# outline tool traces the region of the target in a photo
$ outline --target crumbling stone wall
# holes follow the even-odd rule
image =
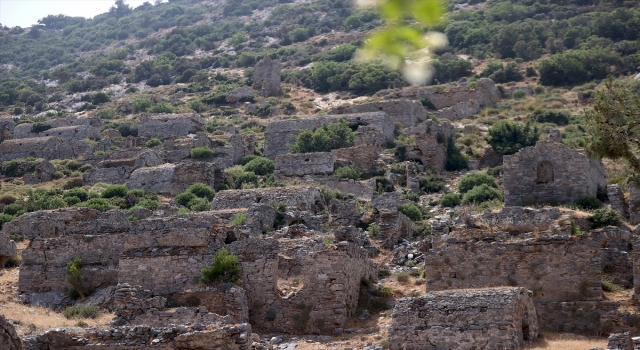
[[[314,130],[324,125],[344,119],[348,125],[354,129],[364,126],[369,126],[377,129],[382,135],[381,143],[394,138],[394,134],[395,126],[392,118],[387,114],[382,112],[337,115],[300,119],[280,120],[268,123],[265,133],[264,156],[274,160],[277,155],[288,153],[289,144],[293,143],[298,134],[305,130]]]
[[[609,200],[611,208],[619,213],[624,217],[628,217],[629,211],[629,207],[627,202],[625,199],[624,194],[622,190],[618,184],[607,184],[607,196]]]
[[[335,167],[353,165],[365,172],[371,171],[384,145],[385,139],[378,128],[369,126],[360,126],[356,134],[353,147],[337,149],[331,151],[336,160]]]
[[[403,89],[388,89],[377,92],[374,96],[386,99],[411,98],[416,99],[420,97],[427,97],[435,106],[439,110],[472,100],[478,101],[479,106],[486,106],[491,105],[500,100],[500,95],[493,81],[487,78],[477,80],[475,88],[471,88],[464,86],[459,86],[452,84],[448,84],[433,86],[412,87]]]
[[[212,202],[211,210],[218,210],[242,208],[247,208],[257,203],[268,204],[272,204],[285,203],[289,209],[295,209],[303,211],[315,211],[323,201],[322,194],[318,189],[310,187],[284,187],[221,191],[217,193]]]
[[[274,176],[277,182],[287,179],[289,177],[301,177],[299,176],[318,174],[325,175],[333,173],[335,160],[333,154],[330,152],[318,152],[314,153],[290,154],[283,154],[276,156]]]
[[[98,128],[88,125],[76,125],[74,126],[66,126],[53,128],[39,133],[39,137],[57,137],[63,140],[72,141],[78,141],[88,139],[96,140],[100,139],[100,131]]]
[[[536,339],[538,335],[538,322],[534,305],[530,293],[524,288],[504,288],[495,288],[458,290],[443,292],[429,292],[424,296],[413,298],[403,298],[398,301],[393,312],[391,325],[389,329],[389,343],[391,349],[460,349],[464,350],[477,349],[517,349]]]
[[[184,191],[191,185],[198,182],[206,184],[210,186],[215,187],[223,182],[223,175],[221,170],[213,164],[205,162],[182,162],[177,164],[165,164],[153,167],[139,168],[132,172],[127,183],[129,188],[134,189],[150,190],[162,194],[166,194],[174,196]]]
[[[237,350],[250,350],[252,343],[251,337],[252,329],[250,324],[234,324],[227,321],[224,317],[215,315],[218,317],[209,316],[201,318],[202,322],[182,324],[161,327],[141,326],[126,326],[107,329],[85,329],[79,334],[68,332],[64,329],[56,329],[48,331],[43,334],[26,338],[24,342],[25,350],[60,350],[64,349],[73,350],[86,347],[98,350],[116,349],[121,350],[151,349],[160,350],[203,350],[214,349]]]
[[[447,154],[446,150],[449,138],[455,137],[455,132],[451,123],[444,121],[439,123],[429,119],[424,122],[405,130],[405,136],[414,137],[416,141],[415,145],[406,145],[406,159],[411,160],[420,161],[423,165],[431,167],[438,170],[443,170],[446,162]]]
[[[17,250],[15,242],[8,237],[7,235],[0,233],[0,269],[4,268],[5,265],[9,258],[13,257]]]
[[[471,99],[473,100],[458,102],[451,106],[442,108],[442,109],[435,111],[429,111],[429,113],[440,119],[447,119],[453,121],[464,119],[474,115],[478,113],[481,107],[480,101]]]
[[[409,239],[413,237],[412,224],[410,219],[396,209],[394,210],[381,210],[379,213],[379,217],[377,221],[380,227],[380,232],[378,238],[382,247],[387,248],[392,248],[402,239]]]
[[[260,91],[261,96],[266,97],[272,96],[280,94],[281,70],[281,65],[278,61],[273,61],[269,56],[257,63],[254,69],[254,78],[253,89]]]
[[[200,116],[196,114],[159,114],[153,115],[143,114],[140,118],[140,124],[138,128],[138,135],[142,137],[165,139],[178,136],[186,136],[204,130],[204,122]]]
[[[514,155],[504,156],[504,182],[505,206],[518,206],[542,203],[548,204],[573,202],[578,199],[588,196],[596,196],[599,188],[606,189],[606,175],[604,167],[600,161],[589,157],[582,151],[572,150],[563,144],[549,141],[540,141],[535,146],[523,148]]]
[[[15,127],[15,123],[12,117],[4,117],[0,118],[0,143],[11,138],[13,131]]]
[[[25,174],[23,178],[26,184],[36,184],[51,181],[56,170],[53,164],[47,160],[43,160],[36,165],[33,173]]]
[[[402,124],[403,127],[410,127],[425,120],[427,116],[427,113],[421,103],[415,100],[409,100],[404,99],[400,100],[396,100],[375,102],[361,104],[357,105],[349,104],[342,105],[331,111],[332,113],[341,114],[361,113],[383,111],[392,117],[394,122],[398,122]]]
[[[373,179],[362,181],[356,181],[352,179],[330,178],[315,178],[308,180],[311,182],[326,186],[333,190],[336,190],[343,194],[347,195],[351,194],[357,198],[365,200],[371,200],[375,189],[375,179]]]
[[[0,161],[4,162],[12,159],[29,157],[42,158],[47,160],[60,159],[73,159],[87,155],[92,155],[91,147],[84,141],[73,142],[73,143],[54,137],[38,137],[36,138],[16,139],[6,140],[0,143]]]

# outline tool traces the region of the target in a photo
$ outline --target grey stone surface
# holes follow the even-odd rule
[[[318,189],[310,187],[295,187],[284,187],[253,189],[237,190],[227,190],[218,192],[212,202],[211,210],[218,210],[242,208],[248,208],[256,204],[263,204],[276,205],[283,202],[289,210],[314,211],[323,200],[321,192]]]
[[[429,292],[424,296],[412,298],[402,298],[397,302],[392,315],[392,322],[389,328],[389,344],[391,349],[459,349],[463,350],[480,349],[518,349],[538,338],[538,321],[534,304],[530,292],[523,288],[510,288],[504,287],[472,290],[458,290],[443,292]]]
[[[100,131],[98,128],[88,125],[76,125],[74,126],[66,126],[53,128],[39,133],[39,137],[47,137],[52,136],[57,137],[63,140],[72,141],[78,141],[88,139],[96,140],[100,139]]]
[[[452,124],[446,121],[436,122],[432,120],[428,120],[404,131],[407,136],[414,137],[416,141],[415,145],[406,145],[406,159],[411,160],[420,161],[423,165],[431,167],[438,170],[443,170],[446,160],[446,149],[449,138],[455,138],[455,133]]]
[[[394,122],[398,122],[402,124],[403,127],[410,127],[422,121],[426,120],[427,114],[421,103],[415,100],[391,100],[389,101],[374,102],[355,105],[349,104],[340,106],[331,111],[331,113],[342,114],[362,113],[383,111],[392,117]]]
[[[325,175],[333,173],[335,158],[331,152],[318,152],[314,153],[290,154],[283,154],[276,156],[274,176],[277,181],[282,181],[292,177],[300,177],[306,175]]]
[[[73,142],[66,141],[55,137],[38,137],[34,138],[16,139],[6,140],[0,143],[0,161],[6,161],[17,158],[22,158],[31,157],[42,158],[47,160],[60,159],[72,159],[82,157],[93,154],[91,147],[85,141]]]
[[[0,315],[0,349],[5,350],[23,350],[23,345],[21,340],[16,333],[15,328],[11,321],[7,320],[3,315]]]
[[[281,65],[278,61],[273,61],[269,56],[257,63],[254,69],[254,78],[253,89],[260,91],[261,96],[266,97],[272,96],[280,94],[281,72]]]
[[[196,114],[157,114],[153,115],[143,114],[140,118],[140,123],[138,129],[138,135],[142,137],[165,139],[175,137],[186,136],[204,130],[204,122],[200,116]]]
[[[244,98],[251,97],[255,95],[255,93],[251,88],[251,87],[245,85],[232,91],[228,93],[226,97],[226,101],[230,103],[235,103],[239,101]]]
[[[549,141],[539,141],[535,146],[523,148],[513,155],[504,156],[504,184],[505,206],[520,205],[566,203],[588,196],[596,196],[599,189],[606,190],[606,174],[603,164],[598,160],[587,156],[584,151],[572,150],[560,143]]]
[[[36,165],[33,173],[24,175],[24,180],[26,184],[36,184],[51,181],[56,170],[53,164],[46,160],[43,160]]]

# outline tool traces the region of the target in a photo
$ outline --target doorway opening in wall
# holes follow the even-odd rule
[[[525,342],[530,340],[529,335],[529,325],[525,323],[523,323],[522,326],[522,333],[523,341],[525,341]]]

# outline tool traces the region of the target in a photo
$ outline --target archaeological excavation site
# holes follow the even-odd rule
[[[72,17],[65,8],[26,25],[10,22],[0,26],[0,350],[579,350],[640,350],[640,73],[640,13],[636,1],[574,0],[371,1],[370,5],[344,0],[110,0],[109,12]]]

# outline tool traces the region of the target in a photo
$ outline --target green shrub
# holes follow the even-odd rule
[[[113,184],[115,185],[110,185],[105,188],[102,192],[101,197],[104,198],[123,197],[127,194],[128,190],[128,189],[125,185]]]
[[[411,203],[404,203],[397,209],[401,212],[408,217],[413,221],[422,221],[423,218],[421,209],[416,205]]]
[[[486,184],[481,184],[483,185],[476,186],[470,190],[463,196],[462,203],[465,204],[478,204],[496,199],[502,200],[502,195],[499,190],[490,186]]]
[[[76,204],[81,203],[82,201],[81,199],[75,196],[66,196],[64,197],[63,198],[65,202],[66,202],[68,206],[72,206]]]
[[[452,136],[448,141],[447,146],[447,156],[445,164],[445,170],[450,171],[456,171],[466,169],[468,168],[468,158],[461,154],[459,149],[455,146],[455,142]]]
[[[78,293],[79,297],[83,299],[90,294],[90,289],[84,285],[82,273],[83,260],[77,257],[67,263],[66,266],[67,277],[66,280],[72,287],[74,292]]]
[[[488,64],[485,68],[479,75],[481,77],[487,77],[491,79],[497,83],[504,83],[512,81],[520,81],[524,78],[521,72],[520,72],[516,63],[508,63],[505,67],[501,62],[497,61],[493,61]]]
[[[200,198],[205,198],[209,200],[212,200],[215,195],[215,191],[212,187],[202,183],[195,183],[188,188],[186,192],[192,193],[196,196]]]
[[[72,189],[67,191],[63,193],[63,197],[75,197],[79,198],[81,201],[86,201],[88,198],[88,192],[85,190],[81,188],[74,188]]]
[[[575,206],[581,209],[593,210],[598,209],[602,207],[602,204],[598,198],[594,196],[589,196],[578,199],[575,203]]]
[[[369,223],[367,230],[372,237],[376,237],[379,235],[380,231],[380,227],[378,223],[374,222],[370,224]]]
[[[475,172],[465,176],[460,180],[458,184],[458,188],[459,192],[463,194],[466,193],[475,187],[484,184],[494,188],[498,188],[498,184],[496,182],[494,177],[487,174],[483,172]]]
[[[527,96],[525,91],[521,89],[518,89],[514,91],[513,90],[512,97],[517,99],[521,99]]]
[[[148,96],[144,96],[133,100],[132,106],[133,108],[133,112],[136,113],[145,112],[152,106],[153,102]]]
[[[198,147],[191,149],[190,153],[192,158],[197,159],[204,159],[213,157],[216,153],[208,147],[206,146],[202,146],[204,147]]]
[[[34,123],[33,123],[30,131],[33,133],[39,133],[50,129],[53,127],[49,124],[44,122],[36,122]]]
[[[201,211],[206,211],[210,209],[211,205],[210,201],[205,198],[199,198],[197,197],[192,199],[187,203],[187,207],[192,210],[200,212]]]
[[[525,71],[526,78],[527,77],[536,77],[538,74],[534,67],[530,66],[528,66]]]
[[[198,100],[194,100],[188,103],[189,107],[197,113],[201,113],[205,111],[206,111],[207,107],[206,106],[202,101]]]
[[[429,98],[425,96],[426,97],[419,97],[418,100],[423,106],[431,110],[437,110],[437,109],[433,103],[431,102]]]
[[[345,178],[350,179],[357,180],[361,179],[362,173],[356,166],[350,165],[351,166],[347,166],[341,167],[339,168],[334,171],[333,176],[339,178]]]
[[[624,290],[625,289],[621,286],[612,282],[613,281],[608,280],[603,277],[601,280],[601,287],[603,291],[612,292],[619,292]]]
[[[231,218],[230,223],[231,226],[243,226],[246,220],[246,213],[237,213]]]
[[[16,204],[11,204],[4,207],[3,212],[4,214],[14,216],[18,216],[23,214],[26,212],[20,205]]]
[[[258,175],[262,175],[262,176],[274,173],[275,165],[275,161],[262,157],[256,157],[244,165],[244,170],[247,172],[252,172]]]
[[[70,189],[77,188],[83,186],[83,178],[81,177],[73,177],[75,178],[71,178],[63,185],[63,189],[67,190]]]
[[[84,319],[88,318],[95,319],[99,317],[102,313],[101,309],[97,306],[79,305],[75,305],[66,308],[63,312],[63,316],[68,319]]]
[[[505,121],[501,121],[489,127],[487,141],[497,155],[510,155],[515,153],[522,148],[535,145],[539,137],[537,126],[532,128],[529,124],[523,125],[515,122]]]
[[[189,202],[194,199],[198,198],[196,195],[190,192],[184,192],[179,194],[173,199],[182,206],[188,207]]]
[[[570,116],[568,112],[563,111],[541,110],[535,110],[529,117],[530,120],[540,123],[553,123],[562,126],[568,125],[570,121]]]
[[[314,131],[306,130],[300,133],[297,137],[294,143],[289,146],[290,153],[328,152],[335,149],[344,148],[353,146],[355,131],[354,133],[343,118],[338,121],[333,123],[326,124]]]
[[[437,193],[442,191],[445,187],[446,182],[444,178],[440,177],[436,172],[431,172],[426,175],[419,178],[420,187],[424,192],[429,193]]]
[[[110,203],[106,200],[102,198],[92,198],[87,201],[86,201],[84,206],[97,210],[104,212],[110,208]]]
[[[110,99],[108,95],[106,93],[102,92],[99,92],[92,96],[92,103],[95,105],[99,105],[110,101]]]
[[[254,159],[259,158],[259,156],[255,155],[248,155],[241,158],[238,164],[245,166],[243,165],[245,165]]]
[[[96,113],[96,117],[100,119],[110,120],[116,117],[117,113],[115,110],[111,109],[101,109]]]
[[[175,113],[175,108],[169,103],[164,101],[159,103],[152,106],[149,110],[150,113],[166,113],[168,114]]]
[[[592,228],[598,228],[608,226],[616,226],[620,224],[622,220],[621,216],[617,211],[610,209],[606,208],[596,209],[593,215],[589,216],[587,219],[592,223]]]
[[[15,218],[14,216],[5,214],[0,214],[0,231],[2,228],[3,224],[11,221]]]
[[[239,278],[240,270],[237,257],[235,254],[229,252],[224,248],[215,254],[212,265],[208,268],[201,269],[201,274],[202,272],[204,282],[210,284],[215,282],[226,283],[235,283],[239,282]]]
[[[457,206],[461,204],[461,199],[459,195],[455,193],[448,193],[444,195],[443,195],[440,200],[440,205],[444,207],[453,207]]]
[[[239,188],[238,189],[242,188],[244,184],[247,184],[252,183],[256,185],[258,184],[258,177],[255,173],[251,172],[241,172],[236,175],[233,180],[235,185],[235,188]]]
[[[162,145],[162,142],[157,138],[151,138],[145,143],[145,147],[151,148],[154,147]]]

